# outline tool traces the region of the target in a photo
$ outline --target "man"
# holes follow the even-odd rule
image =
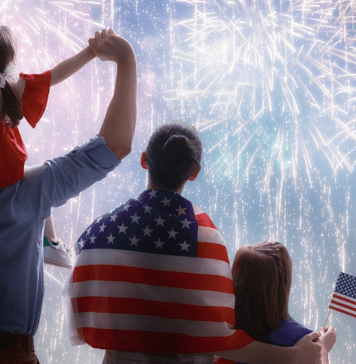
[[[117,75],[114,93],[98,136],[64,156],[48,161],[42,165],[31,168],[22,180],[0,190],[0,363],[38,363],[34,348],[33,338],[38,328],[44,292],[43,277],[43,222],[51,215],[51,208],[62,205],[70,198],[74,197],[97,181],[102,179],[119,164],[121,159],[130,154],[136,119],[136,88],[137,84],[135,55],[129,43],[111,30],[95,33],[95,39],[100,41],[100,47],[96,47],[96,55],[102,60],[114,61],[117,65]],[[93,58],[90,51],[86,55],[88,61]],[[90,38],[89,44],[95,40]]]

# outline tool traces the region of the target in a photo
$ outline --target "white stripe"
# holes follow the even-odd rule
[[[198,241],[201,242],[212,243],[219,244],[225,247],[226,247],[226,243],[222,236],[221,235],[218,230],[209,227],[199,226],[198,229]]]
[[[83,250],[78,257],[78,260],[75,266],[80,266],[97,264],[104,265],[112,265],[134,267],[141,267],[141,268],[175,272],[190,273],[215,275],[225,277],[231,279],[231,272],[230,265],[227,263],[219,260],[211,259],[202,259],[187,257],[168,256],[163,256],[159,254],[155,254],[112,249],[89,249],[87,250]]]
[[[336,298],[336,296],[339,296],[340,299],[344,298],[348,300],[350,300],[354,302],[356,305],[356,299],[353,299],[353,298],[346,295],[343,295],[339,293],[335,292],[334,293],[333,298]]]
[[[347,312],[349,313],[353,313],[351,314],[356,315],[356,309],[352,310],[346,308],[341,306],[339,306],[336,304],[331,303],[329,307],[329,308],[333,309],[331,308],[336,308]]]
[[[194,337],[216,337],[226,337],[232,335],[235,331],[232,324],[218,322],[196,321],[190,320],[188,325],[186,320],[159,318],[161,317],[152,316],[125,314],[99,313],[88,312],[83,313],[74,313],[73,316],[75,323],[78,328],[90,327],[100,329],[127,330],[144,331],[164,333],[178,333],[188,335]]]
[[[199,306],[210,306],[228,307],[234,309],[235,295],[227,293],[197,290],[192,290],[177,288],[164,287],[141,284],[124,282],[98,281],[85,281],[71,284],[71,290],[70,297],[74,298],[90,296],[101,297],[111,297],[134,298],[152,301],[171,303],[176,303],[189,304]]]
[[[199,207],[192,203],[193,209],[194,214],[196,215],[205,213],[204,211],[199,208]]]
[[[334,296],[333,296],[332,300],[338,302],[342,303],[346,305],[351,306],[351,307],[356,309],[356,300],[355,303],[351,303],[347,302],[341,298],[341,299]]]

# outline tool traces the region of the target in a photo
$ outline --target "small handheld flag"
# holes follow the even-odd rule
[[[356,277],[350,275],[345,273],[341,272],[338,277],[333,295],[329,307],[329,314],[331,309],[338,311],[356,318]]]

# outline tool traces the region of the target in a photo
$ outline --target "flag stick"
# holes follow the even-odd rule
[[[330,307],[328,313],[324,326],[324,331],[326,326],[326,325],[331,309],[330,311]]]

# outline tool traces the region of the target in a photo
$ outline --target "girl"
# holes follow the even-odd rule
[[[298,340],[312,331],[296,321],[289,315],[288,306],[292,277],[292,261],[286,248],[278,242],[262,242],[253,246],[243,246],[237,252],[233,263],[232,272],[235,294],[235,307],[236,323],[235,328],[241,329],[247,332],[257,341],[280,346],[293,346]],[[331,326],[325,330],[321,327],[322,364],[328,364],[328,354],[336,340],[336,330]],[[220,358],[217,363],[221,364],[230,362]]]
[[[16,66],[17,40],[12,31],[7,26],[0,26],[0,147],[0,167],[1,171],[0,182],[0,189],[16,183],[24,177],[24,165],[28,155],[24,144],[18,129],[19,122],[24,116],[29,123],[34,128],[44,113],[46,107],[50,87],[59,83],[66,79],[76,72],[95,57],[94,53],[88,47],[72,57],[60,63],[54,68],[41,74],[26,75],[28,74],[18,73]],[[71,268],[72,262],[70,250],[56,237],[52,217],[49,217],[45,224],[44,239],[44,263]]]

